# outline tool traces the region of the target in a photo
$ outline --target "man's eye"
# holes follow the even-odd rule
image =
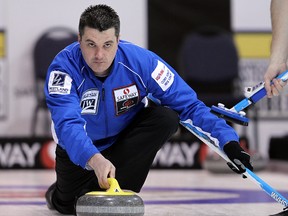
[[[89,48],[90,47],[94,47],[96,45],[93,43],[88,43]]]
[[[109,44],[105,44],[104,47],[107,48],[111,47],[113,45]]]

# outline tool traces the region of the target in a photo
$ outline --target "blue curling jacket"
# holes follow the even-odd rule
[[[210,113],[210,108],[206,107],[197,97],[196,93],[186,84],[173,68],[157,55],[152,52],[128,42],[120,41],[116,55],[109,75],[103,82],[97,78],[85,62],[78,42],[73,43],[61,51],[54,59],[49,67],[44,91],[48,107],[51,113],[52,121],[52,132],[55,142],[67,151],[70,158],[75,164],[85,168],[87,162],[94,154],[98,153],[112,145],[121,131],[129,124],[138,112],[145,107],[145,99],[149,93],[161,101],[161,105],[169,107],[177,112],[181,120],[191,123],[216,142],[222,149],[224,144],[230,141],[238,141],[239,137],[234,130],[221,119]]]

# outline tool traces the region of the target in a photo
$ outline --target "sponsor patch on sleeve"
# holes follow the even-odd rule
[[[174,75],[165,64],[158,60],[158,64],[154,71],[153,71],[151,75],[152,77],[157,83],[161,88],[164,91],[166,91],[172,84],[174,80]]]
[[[65,95],[66,94],[70,94],[72,84],[72,80],[70,76],[67,74],[60,71],[52,71],[50,75],[49,80],[48,86],[49,94],[61,94]]]

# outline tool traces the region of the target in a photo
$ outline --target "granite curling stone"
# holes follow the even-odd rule
[[[79,216],[117,216],[121,215],[130,216],[144,216],[144,204],[142,199],[137,195],[133,192],[121,190],[118,183],[116,179],[112,178],[107,178],[110,185],[109,189],[105,191],[95,191],[89,192],[82,196],[78,198],[76,205],[76,215]]]

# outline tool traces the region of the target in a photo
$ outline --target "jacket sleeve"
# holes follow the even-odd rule
[[[91,139],[87,135],[85,129],[86,122],[81,116],[80,100],[76,90],[77,90],[72,78],[69,74],[60,70],[51,67],[48,71],[46,82],[44,90],[46,98],[47,105],[51,113],[51,117],[53,122],[54,128],[52,128],[52,133],[55,132],[53,136],[58,145],[65,149],[71,160],[75,164],[85,168],[87,161],[95,154],[99,152],[99,151],[93,144]]]
[[[233,128],[227,124],[225,120],[219,118],[210,112],[210,108],[206,106],[203,102],[198,99],[196,93],[178,74],[173,68],[166,63],[162,59],[158,58],[159,59],[154,59],[154,67],[150,76],[149,79],[148,91],[156,98],[160,101],[161,105],[169,107],[178,112],[181,121],[190,124],[194,127],[200,128],[202,133],[206,135],[211,139],[222,149],[224,145],[230,141],[235,141],[239,142],[239,138],[237,134]]]

